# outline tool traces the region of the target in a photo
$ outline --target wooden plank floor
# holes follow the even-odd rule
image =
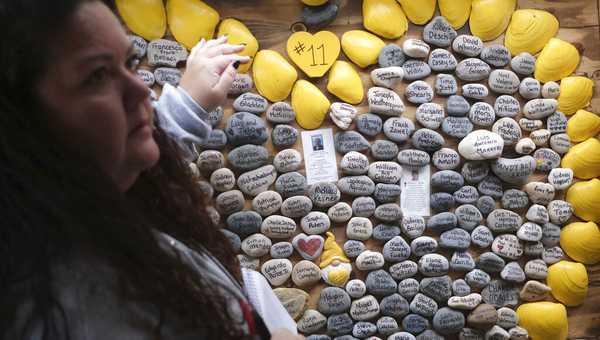
[[[547,10],[558,16],[561,26],[558,36],[577,45],[582,53],[582,62],[576,73],[588,76],[596,81],[595,94],[590,110],[600,114],[600,87],[598,83],[600,79],[600,0],[519,0],[519,8],[534,8]],[[300,0],[208,0],[207,2],[216,8],[223,18],[232,17],[242,20],[259,39],[261,49],[273,49],[285,55],[285,44],[290,34],[292,24],[298,21],[301,9]],[[590,288],[587,300],[581,307],[569,308],[570,339],[600,340],[600,265],[588,267]],[[337,19],[328,29],[340,36],[346,31],[353,29],[362,29],[361,0],[340,0],[340,13]],[[408,37],[421,37],[423,27],[410,25],[408,33],[396,42],[400,43]],[[342,245],[345,240],[345,227],[335,225],[334,230],[338,238],[338,243]],[[321,285],[309,291],[311,294],[310,305],[314,307]],[[336,100],[324,90],[328,79],[325,77],[314,82],[332,99]],[[366,87],[370,86],[369,69],[361,71],[361,76]],[[407,105],[405,116],[414,119],[415,105]],[[456,147],[456,140],[447,139],[448,147]],[[368,247],[375,249],[381,248],[381,244],[367,243]],[[360,112],[368,112],[368,107],[363,103],[360,107]],[[231,105],[227,105],[226,115],[231,114]],[[322,127],[334,127],[328,120]],[[434,79],[432,75],[426,82],[433,84]],[[406,83],[398,89],[402,95]],[[268,143],[270,150],[275,154],[276,150]],[[462,28],[459,33],[466,33],[468,29]],[[436,98],[436,102],[443,103],[442,98]],[[300,140],[295,147],[301,150]],[[496,41],[502,44],[503,36]],[[543,179],[544,175],[539,174],[537,179]],[[491,96],[487,101],[493,103]],[[341,53],[340,59],[346,59]],[[357,273],[361,278],[363,273]],[[300,77],[304,77],[300,71]]]

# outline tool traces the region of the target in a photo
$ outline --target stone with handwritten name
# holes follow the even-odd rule
[[[455,73],[458,78],[464,81],[480,81],[486,79],[490,75],[491,69],[489,65],[483,61],[479,59],[475,58],[467,58],[458,63]]]
[[[423,40],[428,43],[436,46],[443,47],[449,47],[454,39],[457,37],[457,33],[454,29],[449,23],[445,17],[441,16],[436,16],[424,27],[423,32]]]
[[[406,142],[410,137],[415,130],[415,126],[412,121],[404,117],[393,117],[386,120],[383,127],[383,130],[386,137],[392,141],[399,143]]]
[[[547,121],[547,129],[552,133],[550,134],[554,135],[562,133],[565,133],[566,131],[568,119],[564,113],[558,111],[548,116]]]
[[[522,132],[520,127],[516,121],[512,118],[508,117],[503,117],[505,118],[501,118],[494,123],[492,127],[492,132],[496,133],[502,137],[504,141],[504,146],[511,146],[517,144],[522,137]]]
[[[542,227],[542,236],[541,243],[546,247],[553,247],[558,245],[560,240],[560,236],[561,230],[560,226],[552,223],[545,223]]]
[[[312,211],[301,219],[301,226],[303,230],[306,234],[312,235],[321,234],[325,233],[331,226],[331,222],[329,218],[325,213],[317,211]]]
[[[471,242],[481,248],[485,248],[489,247],[492,243],[494,239],[493,235],[489,228],[482,225],[475,228],[471,233]]]
[[[300,168],[302,161],[302,155],[297,150],[291,149],[285,149],[276,154],[273,160],[273,164],[279,173],[285,173],[289,172],[296,171]]]
[[[231,190],[218,195],[215,201],[215,206],[220,213],[224,215],[229,215],[243,209],[245,200],[242,192],[238,190]]]
[[[548,172],[555,168],[560,167],[561,157],[556,151],[548,148],[540,148],[534,152],[533,157],[535,158],[537,165],[536,170],[543,172]]]
[[[240,95],[248,92],[252,90],[253,85],[253,81],[251,76],[243,73],[239,73],[235,75],[232,85],[228,91],[228,95]],[[240,111],[248,111],[246,110],[237,110]]]
[[[445,74],[438,74],[434,85],[435,93],[439,95],[444,96],[455,95],[458,90],[458,83],[453,75]]]
[[[384,257],[381,253],[373,251],[367,250],[358,255],[355,261],[355,264],[358,269],[363,271],[374,270],[381,268],[385,263]]]
[[[469,103],[464,97],[456,95],[451,95],[446,102],[446,110],[449,116],[461,117],[466,115],[469,111],[471,107]]]
[[[421,80],[417,80],[408,85],[405,91],[405,95],[408,101],[415,104],[421,104],[431,102],[433,99],[434,94],[433,90],[429,84]]]
[[[519,298],[519,292],[518,287],[512,285],[508,283],[501,280],[492,280],[488,286],[482,290],[481,294],[484,302],[492,305],[497,308],[509,306],[510,307],[514,307],[518,304]]]
[[[203,142],[201,147],[206,150],[223,150],[227,144],[227,137],[224,131],[220,129],[213,129]],[[228,156],[229,159],[229,153]]]
[[[550,265],[556,263],[560,261],[564,258],[564,251],[559,246],[556,246],[552,247],[544,248],[542,255],[542,259],[546,264]]]
[[[277,176],[277,172],[274,166],[270,165],[267,165],[251,171],[242,174],[238,177],[237,184],[241,191],[248,195],[253,197],[266,190],[275,182]]]
[[[156,83],[160,85],[160,86],[164,86],[165,84],[169,84],[173,86],[178,86],[180,81],[181,81],[182,75],[181,71],[179,69],[167,67],[159,67],[154,70],[154,76]]]
[[[465,296],[455,296],[451,297],[448,301],[448,306],[452,308],[463,310],[472,310],[476,307],[481,303],[482,299],[481,295],[477,293],[473,293]]]
[[[344,334],[348,334],[352,332],[354,324],[352,319],[347,312],[341,314],[337,314],[329,316],[327,322],[327,333],[333,336],[339,336],[339,338],[344,338]],[[327,338],[321,340],[331,339],[328,335]],[[313,340],[308,338],[307,338],[309,340]]]
[[[437,254],[427,254],[420,258],[418,264],[420,273],[424,275],[429,277],[434,276],[439,276],[447,274],[449,269],[449,264],[448,260],[444,256]]]
[[[549,130],[545,129],[534,130],[530,135],[530,137],[535,144],[540,147],[543,146],[547,145],[550,137],[551,137],[551,134]]]
[[[463,138],[473,131],[474,126],[471,121],[466,117],[445,117],[442,123],[442,131],[447,135],[451,137],[458,138]]]
[[[322,289],[317,303],[317,307],[318,311],[326,315],[341,313],[345,312],[349,310],[351,305],[351,301],[350,297],[346,291],[340,288],[336,287],[327,287]]]
[[[491,276],[484,271],[480,269],[474,269],[465,275],[465,280],[470,287],[477,289],[481,289],[488,285],[491,280]]]
[[[365,176],[349,176],[341,178],[338,182],[337,185],[340,191],[344,194],[352,196],[363,196],[370,195],[374,192],[375,188],[375,184],[369,177]]]
[[[292,236],[296,231],[296,222],[290,218],[284,216],[276,215],[270,215],[264,219],[260,228],[261,232],[265,235],[271,238],[276,239],[286,239]]]
[[[500,277],[504,280],[508,282],[520,283],[524,282],[526,278],[523,270],[518,262],[509,262],[500,273]]]
[[[445,143],[444,137],[436,131],[425,128],[416,130],[413,134],[412,139],[412,143],[415,148],[426,151],[427,152],[432,153],[442,148]]]
[[[476,205],[479,210],[484,217],[487,217],[495,208],[496,210],[496,202],[494,198],[488,195],[483,195],[485,196],[482,196],[477,200]]]
[[[525,208],[529,203],[529,199],[527,193],[520,190],[514,189],[510,189],[505,191],[502,198],[501,202],[503,207],[510,210],[521,209]]]
[[[253,114],[245,112],[239,112],[232,115],[227,121],[225,131],[227,135],[229,143],[233,146],[236,146],[246,144],[251,144],[260,145],[266,142],[268,136],[265,122],[259,117]]]
[[[515,150],[518,154],[525,155],[531,154],[536,148],[535,144],[531,138],[527,137],[528,138],[523,138],[518,141],[515,146]]]
[[[380,269],[379,270],[371,271],[367,276],[365,281],[367,289],[367,292],[377,296],[386,296],[395,293],[397,290],[397,284],[387,271]]]
[[[460,271],[467,272],[475,268],[475,262],[473,258],[469,252],[465,250],[458,250],[453,253],[450,262],[450,268],[455,271]]]
[[[385,223],[381,223],[377,225],[373,228],[373,233],[372,238],[378,241],[386,242],[399,235],[400,235],[401,231],[399,226],[390,223],[395,223],[398,221],[394,221]],[[382,205],[377,208],[376,211],[375,217],[383,221],[383,218],[387,219],[392,217],[401,216],[401,211],[399,205],[392,203],[388,205]]]
[[[241,170],[253,170],[265,165],[267,163],[269,154],[265,147],[248,144],[236,148],[230,151],[228,155],[228,162],[235,168]]]
[[[501,68],[509,64],[511,60],[511,53],[507,48],[502,45],[498,44],[493,44],[495,45],[490,45],[485,47],[482,51],[480,56],[482,60],[494,67]]]
[[[421,315],[412,313],[405,316],[402,321],[402,328],[407,332],[401,332],[397,333],[398,337],[391,337],[387,339],[400,340],[415,340],[416,338],[413,334],[419,334],[419,336],[425,333],[430,326],[429,320]]]
[[[452,42],[452,49],[456,52],[463,55],[470,57],[475,57],[479,55],[482,51],[484,47],[483,43],[481,39],[477,37],[469,35],[460,35]]]
[[[267,109],[266,118],[269,122],[276,124],[285,124],[290,123],[294,121],[296,115],[292,108],[290,104],[285,102],[278,102],[273,104]]]
[[[550,171],[548,178],[548,182],[553,185],[556,190],[565,190],[570,187],[573,181],[573,170],[568,168],[555,168]]]
[[[392,160],[396,158],[398,154],[399,150],[398,146],[393,142],[386,140],[376,140],[371,146],[370,152],[374,159],[379,160]]]
[[[476,187],[472,186],[463,186],[463,187],[453,193],[454,198],[457,203],[462,204],[472,204],[476,203],[479,198],[479,192],[478,192]]]
[[[555,82],[551,81],[546,83],[545,83],[542,88],[541,93],[543,98],[551,99],[555,99],[559,97],[560,93],[560,85]]]
[[[257,233],[247,237],[242,241],[241,248],[244,252],[246,254],[253,257],[261,257],[269,253],[271,245],[271,240],[263,234]],[[291,271],[291,262],[290,264],[290,273]]]
[[[282,215],[292,218],[299,218],[304,216],[311,211],[313,206],[311,201],[308,197],[304,196],[293,196],[284,200],[281,207],[281,211]]]
[[[293,196],[304,195],[306,191],[307,187],[307,182],[305,177],[301,174],[297,172],[288,172],[290,173],[285,173],[279,176],[275,182],[275,190],[284,198],[288,198]],[[311,200],[307,198],[309,202]],[[312,209],[312,203],[311,206]]]
[[[522,223],[522,219],[520,215],[512,211],[504,209],[497,209],[488,215],[487,220],[487,225],[493,232],[498,233],[513,232],[517,230]]]
[[[436,49],[431,52],[428,60],[428,64],[433,71],[438,72],[451,72],[455,70],[458,64],[456,58],[448,51],[444,49]]]
[[[132,44],[135,54],[139,59],[143,58],[146,54],[148,45],[147,41],[143,38],[134,34],[128,34],[127,37]]]
[[[528,156],[524,156],[514,159],[504,158],[500,158],[491,162],[491,169],[495,175],[507,183],[516,184],[520,184],[526,181],[535,170],[537,165],[534,157]]]
[[[464,184],[464,179],[461,174],[455,171],[451,170],[443,170],[435,173],[431,178],[431,185],[435,190],[447,192],[452,193],[456,191],[461,188]]]
[[[461,173],[467,183],[476,184],[480,183],[488,175],[490,170],[488,162],[480,161],[465,161],[461,169]]]
[[[453,334],[457,333],[464,328],[465,324],[465,317],[461,312],[448,307],[443,307],[438,310],[433,318],[433,327],[438,333],[446,335]]]
[[[493,71],[489,75],[488,84],[491,90],[497,93],[502,94],[513,94],[519,91],[520,82],[519,77],[513,72],[509,70],[498,69]]]
[[[368,239],[372,236],[373,228],[372,222],[368,218],[362,217],[352,217],[348,223],[346,229],[346,236],[350,239],[364,241]]]
[[[395,184],[377,183],[373,194],[373,198],[375,198],[378,202],[383,203],[390,203],[397,202],[400,196],[401,192],[401,188],[399,184]]]
[[[431,74],[431,68],[425,61],[419,60],[408,60],[401,66],[404,70],[404,79],[408,81],[412,81],[421,79],[425,78]]]
[[[462,95],[466,98],[468,98],[478,100],[482,100],[486,98],[488,96],[489,92],[488,88],[483,84],[472,83],[470,84],[466,84],[462,86]]]
[[[397,280],[402,280],[407,278],[414,277],[418,272],[418,265],[414,261],[408,260],[403,261],[394,264],[389,267],[389,272],[392,277]],[[410,253],[410,247],[409,250]]]
[[[228,229],[243,238],[247,237],[249,235],[254,234],[259,232],[263,221],[261,216],[257,213],[253,211],[240,211],[232,214],[228,217],[226,221]]]
[[[424,151],[411,149],[407,149],[399,152],[397,159],[399,163],[403,166],[410,167],[421,167],[426,165],[430,163],[430,158],[429,154]]]
[[[469,160],[476,160],[495,159],[499,158],[503,150],[504,142],[501,136],[495,133],[485,130],[477,130],[467,135],[459,144],[458,149],[459,153],[465,158]]]
[[[224,110],[222,106],[219,106],[214,109],[208,113],[208,117],[207,120],[211,125],[214,128],[218,126],[221,122],[224,117]]]
[[[525,117],[532,120],[545,118],[556,112],[558,104],[558,101],[555,99],[533,99],[528,101],[523,108],[523,113]]]
[[[500,95],[496,100],[494,105],[494,109],[498,117],[508,117],[513,118],[517,116],[521,111],[521,107],[519,101],[513,97],[508,95]]]
[[[385,316],[389,316],[399,318],[404,316],[409,313],[409,304],[407,300],[398,293],[393,294],[385,297],[381,300],[380,307],[381,314]],[[416,263],[415,265],[415,271],[416,269]]]
[[[486,252],[481,254],[477,260],[476,264],[477,268],[481,269],[488,273],[492,274],[501,272],[505,265],[505,261],[498,255],[492,252]],[[507,235],[510,236],[515,236],[513,235]]]
[[[420,236],[424,233],[426,225],[423,217],[416,215],[404,215],[401,222],[401,229],[404,235],[411,239],[414,239]]]
[[[147,47],[147,54],[148,64],[151,66],[163,66],[176,67],[178,63],[186,60],[188,56],[187,49],[175,41],[163,39],[158,39],[150,42]]]
[[[395,44],[389,44],[384,47],[380,52],[378,59],[378,63],[380,67],[385,68],[385,67],[402,66],[406,59],[406,57],[401,47]]]
[[[208,150],[201,152],[196,163],[197,166],[200,171],[206,173],[211,173],[216,170],[224,167],[225,163],[225,159],[223,155],[220,151],[212,150]]]
[[[512,58],[511,63],[511,68],[517,73],[525,76],[530,75],[534,72],[536,60],[531,54],[526,52],[523,52]]]
[[[397,87],[402,81],[404,77],[404,69],[399,66],[390,66],[392,67],[378,68],[373,70],[370,75],[373,83],[377,86],[393,89]]]
[[[310,186],[307,193],[312,202],[314,206],[321,208],[327,208],[332,206],[340,200],[341,194],[335,183],[327,182],[320,182]]]
[[[138,69],[136,72],[137,76],[142,80],[147,87],[152,88],[154,85],[156,81],[154,74],[151,71],[143,69]]]
[[[366,296],[352,302],[350,310],[350,314],[354,320],[361,321],[368,320],[373,318],[379,315],[380,311],[379,303],[375,297],[371,295]]]
[[[552,201],[555,195],[555,191],[554,187],[550,184],[541,182],[529,182],[525,187],[525,192],[528,194],[530,201],[536,204],[546,205]]]
[[[494,253],[499,255],[506,259],[517,260],[522,256],[523,252],[522,244],[517,236],[510,234],[503,234],[496,237],[493,242],[491,248]],[[530,230],[529,226],[534,226],[535,224],[528,222],[524,224],[525,228],[521,227],[519,229],[520,231],[525,230]],[[541,227],[539,230],[540,238],[541,240]],[[517,234],[522,235],[523,233]]]
[[[541,93],[541,85],[539,81],[533,78],[529,77],[523,79],[519,87],[519,93],[523,98],[528,99],[534,99],[540,97]]]
[[[432,161],[435,167],[441,170],[454,170],[459,166],[460,162],[460,155],[454,149],[446,148],[442,148],[434,153],[432,157]]]
[[[442,122],[444,118],[444,110],[442,106],[438,104],[434,103],[426,103],[419,105],[415,114],[417,121],[423,126],[430,129],[436,129],[440,127]]]
[[[369,113],[359,115],[356,119],[356,129],[362,134],[367,136],[374,137],[382,131],[383,127],[383,121],[381,117],[377,115]]]
[[[281,258],[287,258],[291,256],[294,250],[293,245],[289,242],[279,242],[272,245],[269,253],[271,257],[276,259]]]
[[[256,258],[243,254],[239,254],[238,253],[237,258],[240,264],[240,267],[256,271],[259,271],[260,259]]]
[[[327,214],[332,222],[337,223],[342,223],[348,221],[352,216],[352,207],[347,203],[343,202],[339,202],[329,208]]]
[[[284,124],[279,124],[272,129],[271,137],[271,141],[274,146],[279,147],[288,147],[293,146],[296,142],[299,135],[299,131],[294,127],[290,125]]]
[[[343,173],[350,175],[362,175],[367,173],[369,168],[369,161],[366,155],[355,151],[350,151],[343,156],[340,162],[340,167]]]
[[[364,151],[370,148],[369,142],[359,133],[355,131],[345,131],[336,133],[334,140],[334,145],[337,152],[341,154],[345,154],[351,151]]]
[[[234,188],[235,184],[235,175],[230,169],[226,168],[216,169],[211,175],[210,178],[210,182],[213,187],[217,192],[221,192],[228,191]]]
[[[363,242],[356,240],[348,240],[344,243],[343,248],[344,252],[347,256],[351,258],[355,258],[359,255],[364,251],[366,250],[366,247]]]
[[[400,329],[398,323],[394,318],[385,316],[377,319],[377,328],[380,335],[385,336],[389,336],[393,339],[409,339],[405,337],[399,337],[399,333],[410,335],[405,332],[399,332]]]
[[[458,207],[457,207],[454,213],[457,217],[458,222],[458,226],[463,229],[469,231],[476,227],[476,226],[480,224],[483,219],[483,217],[481,213],[477,207],[471,204],[464,204]]]
[[[539,259],[529,260],[525,265],[524,270],[527,277],[531,279],[541,280],[545,280],[547,276],[548,269],[547,265],[543,260]]]
[[[452,294],[452,280],[449,276],[445,275],[444,276],[432,277],[423,278],[420,283],[420,291],[424,294],[434,299],[436,302],[441,304],[446,302],[450,298]]]
[[[369,165],[368,175],[375,183],[379,183],[394,184],[398,183],[401,178],[402,174],[402,168],[399,164],[395,162],[385,161],[379,161],[373,163]]]
[[[519,296],[525,301],[540,301],[545,299],[548,295],[551,290],[551,288],[544,284],[540,282],[533,280],[529,280],[531,281],[527,281],[521,290]]]
[[[355,216],[360,217],[370,217],[373,215],[377,205],[375,201],[372,197],[362,196],[364,197],[358,197],[353,200],[352,205],[352,209]]]
[[[366,338],[375,335],[377,332],[377,326],[370,322],[360,321],[356,323],[355,322],[352,332],[353,339],[356,338]]]
[[[496,175],[490,174],[483,179],[477,186],[479,192],[483,195],[487,195],[499,199],[503,196],[503,183]]]
[[[411,248],[401,236],[396,236],[385,243],[382,251],[383,253],[383,257],[386,261],[394,263],[403,261],[408,259],[411,253]]]
[[[469,114],[469,118],[473,124],[480,126],[488,127],[494,124],[496,118],[494,109],[490,104],[483,102],[477,102],[471,106]]]
[[[427,317],[431,317],[437,312],[438,306],[436,302],[431,298],[419,292],[413,299],[410,305],[410,311],[421,315]]]
[[[447,193],[443,192],[433,193],[430,197],[430,206],[433,211],[438,212],[447,211],[453,208],[456,203],[452,194]]]
[[[381,87],[371,87],[368,92],[368,98],[369,108],[370,112],[387,116],[398,116],[404,112],[405,108],[404,104],[401,99],[399,95],[395,92],[389,89]]]
[[[313,309],[307,309],[299,320],[298,319],[297,326],[299,331],[305,334],[312,334],[317,332],[325,326],[327,322],[327,318],[319,312]]]
[[[528,210],[526,214],[526,218],[527,220],[532,222],[541,224],[548,223],[549,221],[549,216],[548,211],[545,206],[534,204]]]
[[[459,228],[455,228],[444,232],[440,235],[440,240],[439,245],[444,248],[455,249],[465,249],[469,247],[471,242],[470,236],[468,232],[463,229]]]
[[[427,236],[421,236],[414,239],[411,243],[411,251],[414,256],[419,257],[436,252],[438,248],[438,243],[434,238]]]
[[[560,154],[564,154],[568,152],[570,150],[571,146],[571,141],[569,136],[565,133],[560,133],[554,135],[550,137],[550,141],[549,143],[551,148],[555,151]]]

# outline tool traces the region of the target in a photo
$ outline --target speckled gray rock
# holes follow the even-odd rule
[[[500,158],[491,162],[491,169],[493,173],[505,182],[513,184],[522,184],[529,178],[536,168],[536,160],[532,157],[527,155],[516,159]]]
[[[455,214],[451,212],[444,212],[431,216],[427,222],[427,229],[437,232],[441,232],[455,228],[458,224],[458,220]]]
[[[461,296],[466,296],[471,293],[471,289],[470,287],[464,279],[457,279],[453,281],[452,286],[453,295],[456,296],[463,297]]]
[[[380,269],[380,270],[373,271],[368,274],[365,281],[366,283],[367,291],[372,294],[378,296],[386,296],[395,293],[397,289],[397,284],[391,276],[384,270]]]
[[[499,256],[494,253],[490,252],[485,252],[480,255],[477,260],[476,263],[477,268],[481,269],[490,274],[495,273],[499,273],[503,269],[505,265],[505,261]]]
[[[436,331],[444,335],[455,334],[464,328],[465,324],[465,319],[464,315],[460,312],[450,308],[445,307],[438,310],[433,318],[433,326]]]
[[[229,215],[243,209],[245,200],[242,192],[238,190],[230,190],[232,191],[225,192],[218,195],[215,201],[215,206],[219,213],[225,215]]]
[[[427,317],[431,317],[437,312],[438,306],[436,302],[431,298],[423,294],[419,293],[415,295],[415,296],[410,304],[410,311],[421,315]]]
[[[525,274],[518,262],[508,262],[500,274],[500,277],[504,280],[510,282],[521,283],[525,281]]]
[[[478,161],[466,161],[463,165],[461,172],[464,178],[467,183],[476,184],[482,181],[485,177],[489,175],[490,170],[488,162]]]
[[[442,124],[442,131],[447,135],[451,137],[458,138],[463,138],[473,131],[474,127],[470,120],[466,117],[446,117]]]
[[[438,72],[451,72],[455,70],[458,63],[455,57],[448,51],[444,49],[435,49],[429,54],[428,64],[433,71]]]
[[[398,154],[399,149],[396,143],[386,140],[378,140],[371,144],[371,154],[374,159],[379,160],[392,160],[396,158]]]
[[[483,61],[479,59],[475,58],[467,58],[458,63],[456,70],[456,76],[460,79],[464,81],[480,81],[486,79],[490,74],[491,69],[489,65]]]
[[[454,192],[461,188],[464,184],[464,179],[461,174],[455,171],[451,170],[443,170],[439,171],[432,175],[431,181],[431,185],[433,189],[450,193]]]
[[[327,322],[327,332],[333,336],[337,336],[351,333],[354,324],[352,319],[346,312],[342,314],[337,314],[329,316]]]
[[[470,235],[467,231],[459,228],[455,228],[444,232],[440,235],[440,240],[439,245],[444,248],[457,249],[467,249],[470,245],[471,242]]]
[[[345,242],[343,246],[344,252],[348,257],[353,258],[354,258],[360,255],[366,248],[363,242],[355,240],[349,240]]]
[[[345,154],[351,151],[364,151],[369,149],[370,145],[368,141],[359,133],[355,131],[343,131],[335,134],[334,141],[334,145],[337,152],[341,154]]]
[[[202,148],[208,150],[223,150],[227,144],[227,136],[223,130],[219,129],[213,129],[206,139],[202,144]]]
[[[364,196],[365,197],[358,197],[353,200],[352,204],[352,208],[353,212],[356,217],[370,217],[374,214],[376,207],[376,203],[373,198]]]
[[[412,278],[408,278],[403,280],[398,283],[398,293],[403,297],[409,300],[413,299],[413,298],[419,291],[419,283],[416,279]]]
[[[294,196],[305,195],[307,187],[307,182],[305,177],[301,174],[297,172],[291,172],[280,175],[275,182],[275,190],[284,198],[288,198]]]
[[[379,66],[383,67],[402,66],[406,60],[406,56],[404,54],[401,47],[395,44],[389,44],[382,49],[379,55],[378,60]]]
[[[268,109],[266,113],[266,119],[270,122],[276,124],[286,124],[290,123],[294,121],[296,115],[292,108],[290,104],[286,102],[278,102],[271,105]]]
[[[410,257],[411,252],[411,248],[402,237],[397,236],[385,243],[382,251],[384,259],[388,262],[394,263],[399,262],[406,260]]]
[[[236,146],[246,144],[262,145],[268,138],[267,130],[264,122],[262,119],[251,113],[243,112],[239,112],[232,115],[227,121],[225,132],[227,135],[229,143],[233,146]]]
[[[312,201],[308,197],[304,196],[293,196],[284,200],[281,207],[281,211],[282,215],[292,218],[299,218],[304,216],[309,213],[312,209]]]
[[[236,98],[233,104],[234,109],[238,112],[248,112],[256,114],[260,114],[265,112],[268,107],[268,101],[263,97],[257,94],[249,93],[244,93]]]
[[[268,160],[269,154],[268,150],[264,147],[251,144],[240,146],[230,151],[227,157],[230,165],[237,169],[242,170],[253,170],[258,168],[267,164]]]
[[[485,47],[482,51],[480,56],[482,60],[491,65],[495,67],[503,67],[509,64],[511,60],[511,53],[507,48],[502,45],[498,44],[493,44],[495,45],[490,45]]]
[[[455,38],[452,44],[452,49],[456,52],[463,55],[467,56],[472,57],[478,56],[482,51],[484,47],[483,43],[481,39],[477,37],[469,35],[460,35]]]
[[[410,137],[415,130],[415,126],[413,122],[407,118],[401,117],[393,117],[386,120],[384,124],[383,130],[386,137],[392,141],[399,143],[406,142]]]
[[[438,244],[435,238],[427,236],[420,236],[411,241],[411,250],[413,255],[417,257],[421,257],[427,254],[430,254],[436,252],[438,248]]]
[[[437,74],[436,79],[434,86],[435,93],[442,96],[455,95],[458,90],[458,83],[453,75],[445,74]]]
[[[473,269],[473,270],[466,274],[465,276],[465,280],[469,285],[471,287],[477,289],[481,289],[487,286],[491,280],[491,278],[489,274],[488,274],[484,271],[480,269]]]
[[[470,109],[470,105],[468,101],[464,97],[457,95],[451,95],[446,102],[446,110],[448,115],[457,117],[464,116],[468,113]]]
[[[425,78],[431,74],[431,69],[429,65],[425,62],[420,60],[407,60],[402,66],[404,70],[405,75],[404,80],[411,81]]]
[[[456,37],[457,33],[454,29],[449,23],[445,17],[441,16],[436,16],[424,27],[423,32],[423,37],[424,41],[435,46],[446,47],[450,46],[452,42]]]
[[[421,333],[425,330],[430,327],[428,319],[418,314],[408,314],[402,321],[402,328],[407,332],[411,334],[417,334]]]
[[[452,280],[449,276],[445,275],[444,276],[423,278],[420,283],[420,291],[424,294],[434,299],[437,303],[442,304],[446,302],[452,295]]]
[[[443,212],[447,211],[451,209],[455,206],[455,201],[453,195],[448,193],[442,192],[431,194],[430,199],[430,206],[433,211],[438,212]]]
[[[351,305],[351,301],[350,297],[346,291],[340,288],[336,287],[327,287],[322,289],[317,303],[318,305],[318,311],[326,315],[342,313],[348,311]]]
[[[298,130],[292,126],[284,124],[281,124],[274,127],[271,134],[271,141],[274,146],[279,147],[288,147],[293,146],[296,142],[298,138],[299,134]]]
[[[392,203],[397,202],[400,197],[401,193],[401,189],[400,185],[393,184],[377,183],[373,194],[373,198],[381,203]]]
[[[459,166],[460,162],[460,155],[454,149],[446,148],[442,148],[434,153],[432,157],[432,161],[435,167],[441,170],[454,170]]]
[[[383,122],[380,116],[373,114],[367,113],[359,115],[356,119],[356,127],[358,131],[364,135],[371,136],[371,137],[375,136],[381,132],[383,128]]]
[[[471,233],[471,242],[481,248],[485,248],[489,247],[492,243],[494,239],[492,232],[485,226],[482,225],[475,228]]]
[[[430,161],[430,157],[428,153],[424,151],[419,150],[407,149],[408,150],[403,150],[399,152],[397,158],[398,162],[403,166],[412,167],[421,167],[427,165]]]

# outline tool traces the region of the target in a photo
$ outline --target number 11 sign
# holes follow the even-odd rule
[[[287,53],[291,60],[305,73],[311,78],[322,77],[331,67],[338,57],[340,52],[340,42],[337,36],[333,33],[329,31],[321,31],[313,35],[307,32],[297,32],[291,35],[287,42]]]

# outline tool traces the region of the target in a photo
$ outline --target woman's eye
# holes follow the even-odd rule
[[[100,84],[105,81],[108,77],[108,69],[104,67],[102,67],[93,71],[90,75],[85,81],[86,85],[95,85]]]

